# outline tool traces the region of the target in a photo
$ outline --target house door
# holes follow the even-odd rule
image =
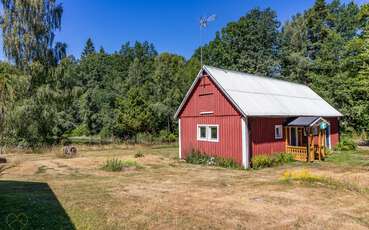
[[[290,130],[291,130],[290,135],[290,145],[293,146],[298,146],[298,132],[297,128],[292,127]]]

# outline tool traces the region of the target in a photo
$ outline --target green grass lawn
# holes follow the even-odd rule
[[[306,229],[344,229],[369,228],[369,189],[369,150],[337,152],[331,155],[323,162],[306,163],[300,162],[257,170],[227,169],[219,167],[189,164],[178,160],[178,147],[173,145],[147,146],[104,145],[98,146],[83,146],[78,146],[77,158],[65,159],[57,157],[62,148],[46,149],[39,153],[13,152],[7,156],[10,163],[0,174],[0,229],[94,229],[261,229],[268,225],[271,229],[291,229],[300,227]],[[104,171],[103,167],[107,160],[116,159],[122,162],[123,170],[116,172]],[[280,180],[289,171],[288,183]],[[312,183],[303,183],[307,180]]]
[[[326,161],[329,162],[339,165],[346,166],[369,166],[369,150],[362,150],[358,149],[360,150],[343,151],[339,151],[335,152],[328,157],[327,157]]]

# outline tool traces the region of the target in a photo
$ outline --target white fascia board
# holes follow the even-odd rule
[[[241,117],[241,121],[242,143],[242,164],[243,168],[247,169],[250,167],[250,163],[249,146],[249,137],[248,126],[248,122],[247,117]]]

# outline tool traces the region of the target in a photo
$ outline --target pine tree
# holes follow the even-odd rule
[[[93,42],[91,38],[87,38],[89,39],[87,40],[85,46],[81,55],[82,58],[84,58],[91,54],[97,53],[96,52]]]

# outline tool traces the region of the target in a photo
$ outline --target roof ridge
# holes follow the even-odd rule
[[[262,76],[254,74],[247,73],[239,71],[232,70],[219,68],[217,67],[206,65],[203,66],[206,68],[212,68],[223,71],[227,72],[231,72],[246,76],[251,77],[255,77],[264,79],[269,80],[273,80],[282,82],[287,83],[293,84],[306,87],[310,87],[304,84],[293,82],[281,79],[277,79],[272,77]]]
[[[266,93],[253,91],[243,90],[235,90],[237,89],[225,88],[230,91],[237,92],[252,94],[270,95],[277,96],[287,97],[291,97],[291,95],[280,94],[274,93]],[[312,100],[321,100],[320,98],[308,97],[296,96],[292,96],[295,98],[302,98]]]

